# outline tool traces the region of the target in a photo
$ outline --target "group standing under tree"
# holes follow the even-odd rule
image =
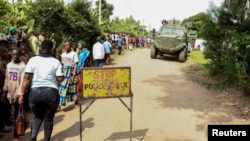
[[[34,30],[29,38],[27,34],[27,27],[17,32],[18,29],[11,27],[8,33],[6,28],[6,32],[1,34],[0,45],[0,92],[1,96],[0,107],[0,138],[1,136],[1,132],[8,132],[12,131],[11,112],[10,106],[15,107],[15,120],[17,116],[19,104],[24,104],[26,110],[30,110],[34,113],[34,118],[31,124],[31,140],[35,141],[37,137],[41,125],[44,121],[44,140],[49,141],[50,140],[53,128],[53,121],[55,113],[61,110],[61,106],[65,106],[69,102],[75,102],[76,106],[81,98],[83,91],[83,80],[82,72],[85,67],[100,67],[110,64],[110,55],[113,51],[113,42],[110,37],[102,39],[99,35],[96,39],[96,43],[92,47],[92,51],[89,51],[84,40],[79,40],[77,43],[77,51],[74,50],[72,39],[68,39],[64,42],[61,53],[56,57],[55,51],[56,47],[55,34],[51,34],[50,38],[46,38],[45,30],[39,34]],[[116,42],[118,53],[118,55],[121,55],[123,48],[124,41],[119,34]],[[18,135],[16,134],[14,128],[13,141],[18,141]],[[132,39],[129,43],[132,43]]]

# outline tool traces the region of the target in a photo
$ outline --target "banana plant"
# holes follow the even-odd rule
[[[11,11],[11,8],[8,1],[6,0],[0,0],[0,10],[1,8],[0,13],[0,29],[4,29],[2,28],[8,26],[8,20],[9,18],[7,14]]]
[[[13,25],[18,26],[24,25],[27,21],[27,14],[29,11],[30,5],[31,7],[32,0],[17,0],[15,3],[15,0],[12,0],[11,6],[11,10],[8,14],[9,18],[9,24]]]

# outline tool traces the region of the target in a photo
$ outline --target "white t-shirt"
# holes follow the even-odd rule
[[[103,44],[102,44],[99,42],[98,42],[94,44],[93,47],[92,51],[93,53],[93,58],[96,59],[104,59],[104,57],[105,53]]]
[[[78,56],[76,52],[72,51],[68,53],[66,52],[62,53],[61,58],[61,62],[62,62],[64,66],[74,66],[72,65],[78,62]]]
[[[10,103],[12,103],[11,99],[12,99],[18,95],[21,94],[21,84],[24,76],[25,66],[24,62],[17,63],[11,62],[7,64],[6,74],[5,81],[3,89],[4,91],[8,91],[7,96],[8,100],[9,98]]]
[[[59,60],[58,60],[51,56],[41,57],[43,56],[37,56],[30,58],[26,66],[25,73],[33,73],[33,77],[31,87],[52,87],[58,89],[58,83],[56,79],[57,76],[63,76],[63,73],[62,66]]]

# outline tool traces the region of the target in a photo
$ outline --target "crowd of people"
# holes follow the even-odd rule
[[[77,52],[73,50],[73,42],[69,39],[64,42],[63,51],[58,59],[56,58],[55,51],[56,42],[54,33],[51,34],[50,38],[46,38],[44,30],[39,35],[37,31],[33,31],[31,36],[29,38],[27,34],[28,27],[19,28],[13,27],[5,28],[1,34],[0,43],[0,98],[1,96],[0,105],[0,137],[3,137],[5,132],[6,133],[13,131],[13,137],[12,141],[18,141],[18,136],[15,129],[13,129],[18,113],[20,104],[23,104],[26,112],[31,111],[34,116],[31,126],[31,140],[35,140],[42,122],[44,122],[44,128],[45,132],[44,139],[46,141],[50,140],[53,127],[53,119],[56,112],[60,111],[61,105],[66,105],[67,102],[74,101],[77,105],[79,98],[79,94],[81,91],[80,85],[77,87],[82,78],[80,77],[83,67],[91,67],[92,65],[90,61],[91,57],[90,51],[86,48],[84,40],[78,41]]]
[[[131,49],[139,47],[142,48],[151,47],[153,43],[153,38],[148,37],[146,36],[138,37],[131,35],[127,34],[115,33],[108,33],[108,31],[106,34],[106,38],[108,38],[114,48],[115,46],[117,47],[119,46],[119,42],[123,44],[121,45],[126,48],[125,49],[129,50],[133,50]]]
[[[27,33],[28,29],[27,27],[23,27],[19,29],[13,26],[9,27],[10,28],[5,27],[0,35],[0,94],[1,98],[0,105],[0,136],[4,136],[1,132],[7,133],[12,131],[11,125],[15,125],[15,119],[17,118],[19,105],[18,102],[18,98],[20,94],[21,90],[21,85],[24,75],[25,67],[31,57],[33,52],[28,50],[32,50],[28,46],[33,39],[29,39]],[[13,140],[19,138],[14,129]],[[26,97],[24,106],[28,109],[28,103],[26,102],[27,98]],[[14,110],[14,117],[12,117],[11,113],[12,107]]]
[[[25,26],[19,29],[13,26],[4,28],[2,33],[0,33],[0,108],[0,137],[4,136],[4,134],[13,131],[13,141],[18,141],[18,136],[13,128],[18,114],[20,104],[24,105],[25,111],[31,111],[34,116],[31,126],[31,140],[35,141],[42,123],[44,121],[44,141],[48,141],[50,140],[53,128],[53,121],[55,113],[60,111],[68,102],[74,102],[77,106],[82,95],[82,72],[85,67],[102,67],[105,65],[109,65],[111,61],[110,55],[117,52],[118,55],[121,55],[123,49],[131,50],[135,47],[144,47],[144,42],[150,44],[145,37],[138,38],[124,34],[108,34],[104,37],[98,36],[92,47],[92,50],[87,49],[85,41],[81,40],[77,41],[77,47],[75,50],[72,39],[68,39],[64,42],[62,50],[58,56],[55,50],[57,45],[55,39],[55,35],[53,32],[48,39],[44,30],[39,33],[36,31],[32,31],[32,35],[28,36],[28,27]],[[12,109],[14,109],[14,114],[12,114]]]

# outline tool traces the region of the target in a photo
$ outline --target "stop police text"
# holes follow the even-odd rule
[[[129,88],[129,83],[127,82],[118,82],[120,83],[116,83],[116,84],[112,86],[112,88],[107,86],[106,84],[102,83],[96,83],[88,84],[84,84],[84,88],[85,90],[90,89],[105,89],[103,90],[108,89],[122,89]]]
[[[114,77],[116,73],[116,71],[114,70],[95,70],[93,73],[93,77],[96,79],[110,79],[114,78]]]

